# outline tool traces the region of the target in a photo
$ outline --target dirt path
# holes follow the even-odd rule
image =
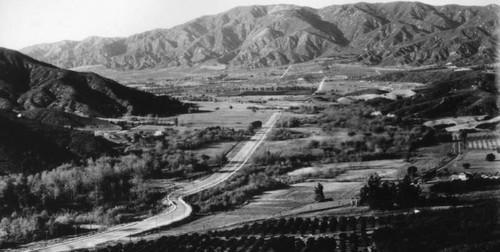
[[[256,134],[248,141],[228,164],[218,172],[206,178],[197,180],[188,184],[168,195],[166,200],[172,207],[168,211],[141,221],[128,224],[112,228],[106,231],[85,237],[80,237],[65,241],[42,248],[34,249],[27,251],[46,251],[53,252],[92,248],[99,244],[137,234],[176,222],[180,221],[188,217],[192,213],[192,209],[182,198],[217,185],[221,183],[230,177],[245,165],[257,148],[260,146],[282,114],[281,112],[276,112],[270,118]]]

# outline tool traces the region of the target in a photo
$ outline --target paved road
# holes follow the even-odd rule
[[[186,218],[191,214],[192,209],[182,198],[217,185],[224,181],[245,165],[255,151],[264,140],[281,115],[281,112],[276,112],[270,118],[242,148],[230,162],[218,172],[206,178],[197,180],[170,194],[166,199],[173,207],[166,212],[160,214],[141,221],[127,224],[122,226],[118,226],[97,234],[85,237],[80,237],[60,243],[37,249],[30,251],[46,251],[51,252],[68,251],[78,249],[92,248],[101,243],[122,238],[176,222]]]

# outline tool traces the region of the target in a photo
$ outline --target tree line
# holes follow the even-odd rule
[[[119,157],[102,157],[94,160],[90,158],[85,165],[66,164],[52,170],[29,175],[23,174],[13,174],[0,177],[0,213],[2,220],[0,227],[1,238],[9,241],[36,240],[47,235],[52,236],[60,233],[55,227],[59,226],[63,229],[78,222],[89,223],[111,224],[124,221],[127,213],[146,211],[156,208],[155,203],[161,197],[158,193],[148,190],[145,180],[156,175],[161,168],[152,155],[145,154],[141,156],[130,155]],[[46,229],[49,233],[45,234]]]
[[[257,252],[261,251],[294,252],[309,252],[338,251],[342,252],[351,251],[356,251],[361,247],[366,247],[371,245],[371,239],[365,232],[359,235],[354,233],[347,234],[342,232],[338,238],[331,236],[327,236],[303,238],[292,236],[277,236],[268,238],[251,236],[234,237],[230,238],[213,236],[210,232],[206,234],[194,234],[175,236],[165,236],[153,241],[148,241],[142,240],[137,242],[133,242],[98,248],[97,251],[105,251],[109,252],[120,251],[149,251],[153,252],[160,251],[228,251],[232,252],[239,251],[244,251]]]

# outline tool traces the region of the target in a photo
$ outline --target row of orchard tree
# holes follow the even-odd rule
[[[486,241],[495,229],[497,220],[497,203],[493,201],[474,206],[434,211],[423,211],[419,213],[381,216],[376,218],[376,229],[366,230],[317,233],[313,232],[307,232],[303,234],[283,234],[286,232],[274,232],[271,225],[278,226],[280,230],[286,230],[287,223],[310,223],[326,221],[327,225],[335,219],[331,216],[320,219],[294,218],[267,220],[246,225],[240,228],[224,230],[209,231],[201,234],[195,233],[176,236],[165,236],[155,240],[133,242],[100,248],[96,251],[118,251],[122,252],[135,251],[286,251],[366,251],[367,249],[381,251],[437,251],[452,246],[452,248],[460,244],[465,244],[464,248],[474,248],[476,244]],[[362,217],[351,218],[357,222],[356,229],[361,227]],[[487,244],[475,248],[491,247]],[[341,222],[340,218],[335,218],[336,222]],[[320,230],[321,226],[314,229]]]
[[[359,248],[365,248],[371,246],[372,242],[370,237],[365,233],[358,234],[354,233],[347,234],[342,232],[338,237],[330,236],[324,236],[304,238],[293,236],[276,236],[267,238],[252,236],[230,237],[231,238],[213,236],[209,234],[204,234],[200,235],[196,233],[195,234],[176,236],[165,236],[153,241],[146,241],[142,240],[134,243],[118,244],[114,246],[110,246],[97,249],[97,251],[110,252],[118,251],[122,252],[141,251],[159,252],[168,251],[230,251],[228,252],[245,251],[257,252],[264,251],[289,252],[309,252],[337,251],[341,252],[352,251],[358,251]]]
[[[387,223],[385,216],[383,217],[376,218],[372,216],[361,216],[357,217],[353,216],[342,216],[338,217],[332,216],[326,216],[319,218],[301,218],[303,217],[289,218],[271,219],[258,222],[254,222],[250,225],[246,224],[241,227],[235,228],[230,230],[216,231],[218,235],[229,236],[254,235],[282,235],[292,234],[309,235],[322,234],[351,231],[363,231],[374,228]]]

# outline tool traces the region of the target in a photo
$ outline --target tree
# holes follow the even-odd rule
[[[251,124],[252,127],[257,128],[261,128],[262,126],[262,122],[260,121],[253,121]]]
[[[310,148],[314,149],[319,147],[319,142],[316,140],[312,140],[311,142],[310,140],[309,147]],[[332,149],[333,151],[333,148]]]
[[[227,157],[223,154],[218,155],[216,157],[216,161],[217,165],[222,166],[226,163],[228,162],[228,161]]]
[[[252,121],[248,127],[248,131],[252,133],[254,132],[254,130],[262,127],[262,122],[260,121],[253,121],[253,123]]]
[[[211,157],[205,154],[203,154],[200,156],[201,160],[201,165],[206,166],[207,166],[207,163],[210,158]]]
[[[411,166],[407,168],[407,175],[410,176],[411,180],[412,179],[417,175],[417,171],[418,171],[417,167],[413,166]]]
[[[486,160],[490,162],[494,161],[496,158],[496,156],[492,153],[490,153],[486,155]]]
[[[321,183],[318,183],[317,187],[314,188],[315,196],[315,200],[318,202],[322,202],[326,199],[325,198],[323,191],[323,187]]]
[[[398,184],[397,187],[397,195],[395,200],[396,202],[395,203],[400,207],[404,208],[416,206],[420,198],[420,194],[421,192],[419,187],[411,184],[411,179],[408,175],[404,177],[403,181]]]
[[[157,141],[155,148],[156,153],[160,154],[164,152],[163,151],[165,150],[165,147],[163,141]]]
[[[412,207],[418,204],[420,197],[421,191],[419,187],[412,184],[410,176],[406,175],[402,181],[396,185],[395,183],[381,182],[381,178],[377,174],[370,176],[366,185],[360,190],[360,205],[369,205],[371,209],[391,209],[395,207],[403,208],[408,207]]]

